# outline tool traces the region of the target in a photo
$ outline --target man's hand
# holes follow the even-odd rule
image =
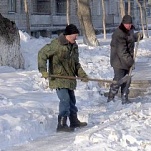
[[[132,66],[132,70],[136,69],[135,68],[135,62]]]
[[[48,72],[42,72],[41,75],[42,73],[42,78],[43,78],[47,79],[49,76]]]
[[[86,77],[82,77],[81,81],[84,82],[88,82],[89,81],[88,76],[84,76]]]
[[[140,38],[141,41],[143,38],[143,32],[139,32]]]
[[[136,32],[135,34],[138,40],[139,35],[140,36],[140,40],[144,39],[143,38],[143,32]]]

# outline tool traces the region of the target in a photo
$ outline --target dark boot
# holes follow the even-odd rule
[[[108,95],[107,103],[108,102],[114,101],[114,99],[115,95],[110,91]]]
[[[87,126],[87,123],[85,122],[80,122],[77,117],[77,114],[71,114],[69,118],[70,122],[70,126],[71,128],[82,127]]]
[[[123,94],[121,95],[122,103],[123,104],[127,104],[131,103],[129,99],[128,98],[128,94]]]
[[[116,94],[117,94],[119,89],[119,85],[115,84],[111,84],[108,97],[107,102],[114,101],[114,98]]]
[[[74,129],[69,127],[68,128],[67,121],[67,116],[63,117],[58,116],[58,125],[56,131],[59,132],[70,132],[74,131]]]

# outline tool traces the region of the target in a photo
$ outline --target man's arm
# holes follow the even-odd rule
[[[127,48],[126,39],[127,41],[126,37],[118,36],[117,41],[117,53],[119,57],[123,63],[127,64],[128,67],[131,67],[132,66],[134,62],[133,58],[129,52],[128,53]]]
[[[38,53],[38,70],[41,72],[46,72],[47,70],[47,64],[46,66],[47,62],[48,57],[49,59],[48,54],[49,48],[49,44],[45,45]]]
[[[55,51],[55,44],[53,41],[52,43],[45,45],[38,53],[38,68],[39,72],[43,73],[41,72],[47,72],[47,61],[50,57],[54,55]]]

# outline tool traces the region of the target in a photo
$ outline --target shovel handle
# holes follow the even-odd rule
[[[65,79],[78,80],[86,80],[90,81],[103,82],[116,84],[121,83],[119,84],[126,82],[127,78],[126,80],[126,76],[124,80],[122,78],[123,82],[119,81],[110,80],[102,79],[86,78],[76,77],[70,76],[66,76],[54,75],[50,75],[50,77],[57,78]]]

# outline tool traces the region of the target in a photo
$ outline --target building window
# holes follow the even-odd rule
[[[38,0],[37,3],[37,7],[36,5],[37,11],[37,13],[44,14],[50,14],[51,12],[51,5],[50,0]]]
[[[101,15],[102,14],[101,11],[102,11],[101,8],[102,8],[101,1],[98,1],[97,6],[97,15]],[[92,9],[91,8],[91,10],[92,10]]]
[[[131,16],[134,16],[134,3],[132,1],[130,4],[130,12]],[[125,13],[128,14],[128,2],[125,2]]]
[[[25,9],[24,6],[24,0],[21,0],[20,3],[20,12],[23,13],[26,11],[23,9]]]
[[[8,0],[8,1],[9,10],[7,11],[12,12],[16,12],[16,0]]]
[[[56,15],[66,15],[66,0],[56,0]]]

